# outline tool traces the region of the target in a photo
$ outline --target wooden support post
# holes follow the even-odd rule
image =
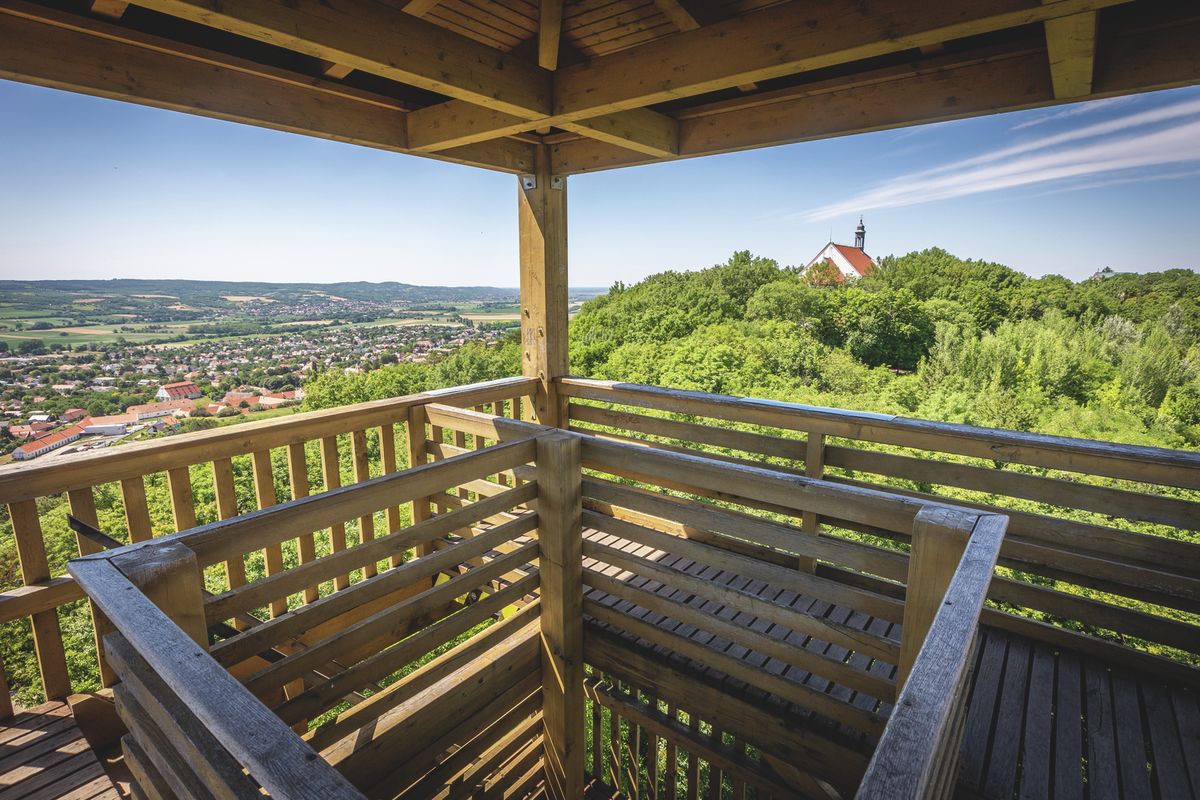
[[[581,444],[578,438],[561,432],[539,437],[537,445],[539,563],[541,586],[541,660],[543,680],[544,755],[550,796],[558,800],[575,800],[583,795],[584,763],[584,671],[582,637],[582,565]]]
[[[921,510],[915,517],[908,570],[907,587],[903,619],[900,659],[896,682],[897,693],[902,689],[944,598],[947,589],[961,560],[978,515],[942,508],[932,507]]]
[[[568,322],[567,211],[566,177],[551,175],[549,148],[540,144],[537,148],[536,168],[533,173],[520,176],[518,180],[522,357],[522,374],[540,380],[532,409],[534,420],[540,424],[561,427],[566,423],[565,397],[560,399],[553,381],[568,372],[567,326]]]
[[[103,652],[102,637],[107,630],[111,630],[111,626],[94,603],[89,600],[93,620],[94,638],[97,650],[99,668],[102,686],[108,687],[116,683],[116,677]],[[71,515],[94,528],[99,528],[99,524],[93,489],[89,487],[81,489],[69,490],[68,499]],[[101,546],[77,533],[76,538],[78,551],[81,556],[97,553],[103,550]]]
[[[808,478],[823,479],[824,463],[825,434],[813,431],[809,433],[806,444],[805,465],[805,473]],[[806,511],[802,513],[801,527],[804,532],[815,536],[819,535],[819,517],[814,511]],[[798,567],[801,571],[810,572],[815,572],[815,559],[808,557],[800,557],[798,561]]]
[[[44,692],[47,700],[59,699],[71,694],[71,685],[66,660],[61,628],[56,608],[33,614],[31,618],[35,649]],[[34,500],[23,500],[9,504],[9,512],[18,554],[23,585],[38,585],[51,577],[38,510]]]
[[[408,465],[410,469],[428,463],[428,454],[426,443],[426,432],[427,414],[424,406],[414,406],[409,412],[407,425]],[[431,497],[422,497],[413,499],[411,506],[411,522],[415,525],[431,517]],[[433,543],[426,543],[417,547],[417,556],[424,556],[433,553],[435,549]]]
[[[202,576],[195,555],[191,549],[179,542],[167,542],[113,555],[112,563],[183,631],[207,651],[209,645],[202,587]]]

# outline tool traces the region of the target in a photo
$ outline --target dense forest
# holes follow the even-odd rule
[[[1200,437],[1200,276],[1184,269],[1144,274],[1102,273],[1078,284],[1054,275],[1033,279],[1000,264],[959,259],[943,250],[933,249],[882,260],[875,273],[848,286],[739,251],[723,264],[697,272],[663,272],[630,286],[619,284],[584,305],[571,326],[571,368],[574,374],[1006,428],[1170,447],[1197,447]],[[519,373],[519,343],[514,336],[498,346],[466,345],[437,363],[399,363],[359,374],[327,371],[306,383],[306,409],[325,408]],[[19,698],[31,703],[39,694],[27,620],[0,628],[0,654]],[[79,604],[62,614],[74,680],[81,686],[96,681],[87,608]],[[47,498],[38,504],[55,575],[77,550],[66,524],[66,498]],[[163,475],[147,476],[147,492],[156,533],[171,531],[169,495]],[[101,527],[120,538],[125,524],[117,486],[96,489]],[[211,471],[199,466],[191,471],[200,523],[215,518]],[[20,584],[15,549],[5,515],[0,533],[0,578],[7,588]],[[248,457],[233,459],[241,511],[251,510],[254,500]],[[278,497],[289,497],[283,452],[275,452]],[[343,480],[353,480],[347,452],[343,453]],[[261,574],[262,564],[249,561],[249,573]]]
[[[940,249],[881,259],[877,272],[851,285],[822,282],[747,252],[736,253],[724,264],[696,272],[662,272],[631,286],[616,283],[607,294],[586,302],[571,326],[571,369],[574,374],[721,393],[746,395],[1004,428],[1173,447],[1200,446],[1200,274],[1181,269],[1145,274],[1104,273],[1078,284],[1056,275],[1033,279],[1000,264],[959,259]],[[309,407],[325,407],[515,373],[519,366],[515,342],[495,351],[470,347],[442,365],[399,365],[359,375],[323,374],[306,387]]]

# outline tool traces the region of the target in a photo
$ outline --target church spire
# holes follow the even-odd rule
[[[855,247],[861,250],[865,248],[865,227],[862,219],[860,216],[860,221],[855,231]]]

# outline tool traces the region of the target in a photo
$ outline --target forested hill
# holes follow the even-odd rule
[[[1197,446],[1200,436],[1200,275],[1181,269],[1145,274],[1115,274],[1075,283],[1056,275],[1033,279],[1000,264],[960,259],[938,248],[882,260],[876,273],[851,285],[816,286],[772,260],[738,252],[724,264],[696,272],[662,272],[629,287],[616,283],[608,293],[586,303],[570,328],[572,372],[593,377],[892,413],[938,420],[1168,446]]]

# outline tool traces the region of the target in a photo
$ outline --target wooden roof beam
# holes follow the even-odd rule
[[[447,116],[416,126],[419,142],[424,131],[438,130],[436,146],[419,146],[420,153],[443,152],[507,135],[552,125],[546,118],[551,107],[551,72],[401,11],[370,0],[340,0],[317,3],[297,3],[286,0],[242,0],[214,5],[210,0],[138,0],[143,7],[232,33],[283,47],[352,69],[358,69],[455,98]],[[456,118],[463,120],[483,119],[491,125],[486,135],[464,135],[445,123]],[[631,141],[637,151],[671,155],[651,142]],[[609,130],[641,130],[645,127],[644,117],[613,126]]]
[[[392,7],[368,0],[332,0],[328,2],[298,3],[287,0],[244,0],[218,4],[207,0],[138,0],[139,5],[159,12],[288,49],[337,64],[364,71],[501,112],[524,115],[547,115],[551,101],[551,72]]]
[[[129,3],[122,0],[92,0],[89,7],[90,12],[113,19],[120,19],[124,14],[128,7]]]
[[[1048,20],[1044,24],[1049,63],[1056,98],[1062,100],[1083,97],[1091,93],[1094,72],[1097,26],[1097,12],[1091,11],[1064,17]]]
[[[914,3],[903,0],[879,0],[866,6],[856,0],[831,0],[821,3],[789,3],[682,33],[559,71],[555,78],[552,124],[716,91],[887,54],[1118,5],[1130,0],[1060,0],[1044,5],[1038,0],[964,0],[954,3]],[[670,63],[669,72],[660,67]]]
[[[548,125],[588,134],[599,126],[581,124],[586,120],[683,97],[754,84],[766,80],[1003,29],[1096,10],[1131,0],[1060,0],[1044,6],[1039,0],[961,0],[955,3],[915,4],[905,0],[877,0],[865,8],[859,0],[830,0],[820,3],[793,2],[697,28],[582,64],[560,68],[554,75],[554,113],[523,125],[518,115],[499,117],[452,102],[414,111],[409,120],[412,146],[427,152]],[[622,145],[638,153],[653,154],[645,141]]]
[[[562,30],[563,0],[540,0],[539,5],[538,48],[538,64],[544,69],[553,71],[557,68],[558,64]]]
[[[0,62],[0,78],[387,150],[408,153],[404,120],[407,113],[396,101],[218,53],[162,39],[108,23],[15,0],[0,0]],[[534,147],[508,138],[439,152],[436,159],[514,173],[525,172],[532,168]]]
[[[805,86],[715,103],[680,114],[680,157],[693,157],[1037,107],[1060,103],[1046,65],[1046,52],[1038,42],[1022,48],[954,55]],[[1126,31],[1104,42],[1105,60],[1096,70],[1091,97],[1106,97],[1200,84],[1200,22],[1200,15],[1137,31]],[[551,147],[555,174],[570,174],[655,162],[653,158],[593,141],[579,139],[558,141]]]

